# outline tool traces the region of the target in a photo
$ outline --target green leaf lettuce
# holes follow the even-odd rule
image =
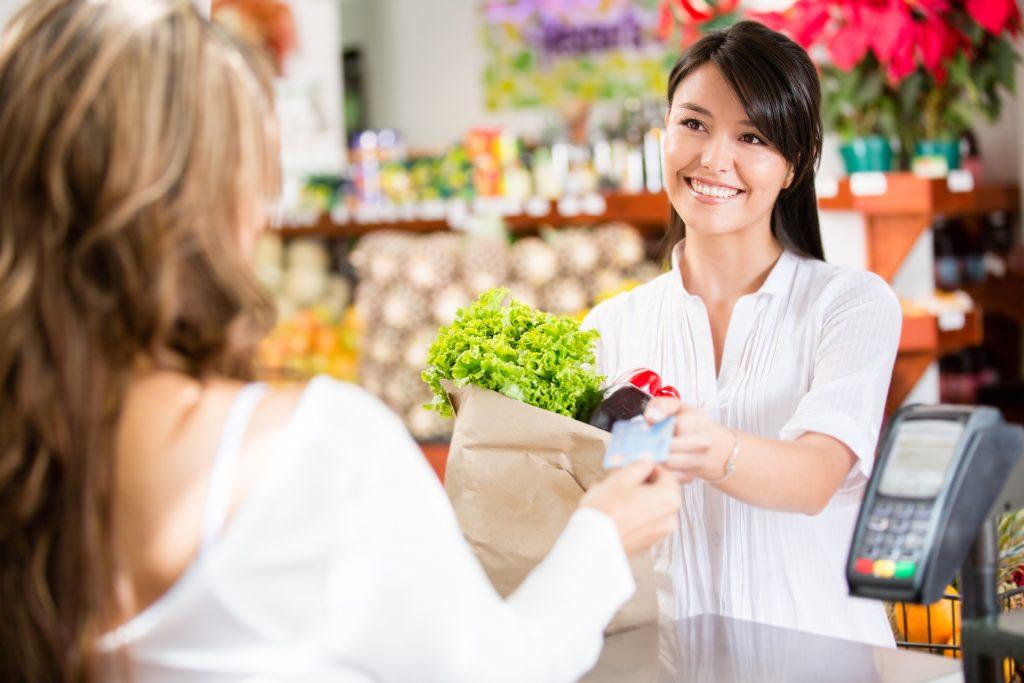
[[[523,303],[511,299],[509,289],[500,288],[486,292],[472,305],[459,310],[453,324],[440,330],[429,351],[427,368],[421,376],[434,392],[434,399],[426,406],[447,417],[453,416],[453,409],[441,384],[441,380],[451,380],[459,387],[472,384],[549,411],[572,417],[584,415],[599,399],[603,378],[594,372],[594,344],[599,334],[595,331],[581,331],[577,322],[569,318],[536,311]]]

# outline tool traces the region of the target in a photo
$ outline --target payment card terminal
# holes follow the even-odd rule
[[[944,406],[910,406],[897,411],[880,441],[873,473],[866,490],[854,534],[846,571],[851,594],[884,600],[929,603],[937,601],[963,563],[981,525],[990,514],[1021,454],[1021,428],[1006,424],[997,410],[986,407]]]

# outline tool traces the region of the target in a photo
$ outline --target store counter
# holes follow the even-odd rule
[[[714,615],[702,615],[663,625],[645,627],[607,638],[597,666],[582,679],[580,683],[664,683],[689,682],[731,683],[913,683],[926,681],[940,683],[962,683],[961,661],[934,655],[881,647]]]

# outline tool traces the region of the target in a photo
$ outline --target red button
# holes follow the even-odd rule
[[[857,558],[855,565],[855,571],[860,574],[871,575],[873,574],[874,566],[874,561],[867,558]]]

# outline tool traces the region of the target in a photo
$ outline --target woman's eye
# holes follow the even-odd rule
[[[747,143],[765,145],[765,141],[756,135],[751,133],[748,133],[741,136],[740,140]]]
[[[686,119],[681,122],[684,127],[694,131],[698,131],[703,130],[704,126],[702,122],[696,119]]]

